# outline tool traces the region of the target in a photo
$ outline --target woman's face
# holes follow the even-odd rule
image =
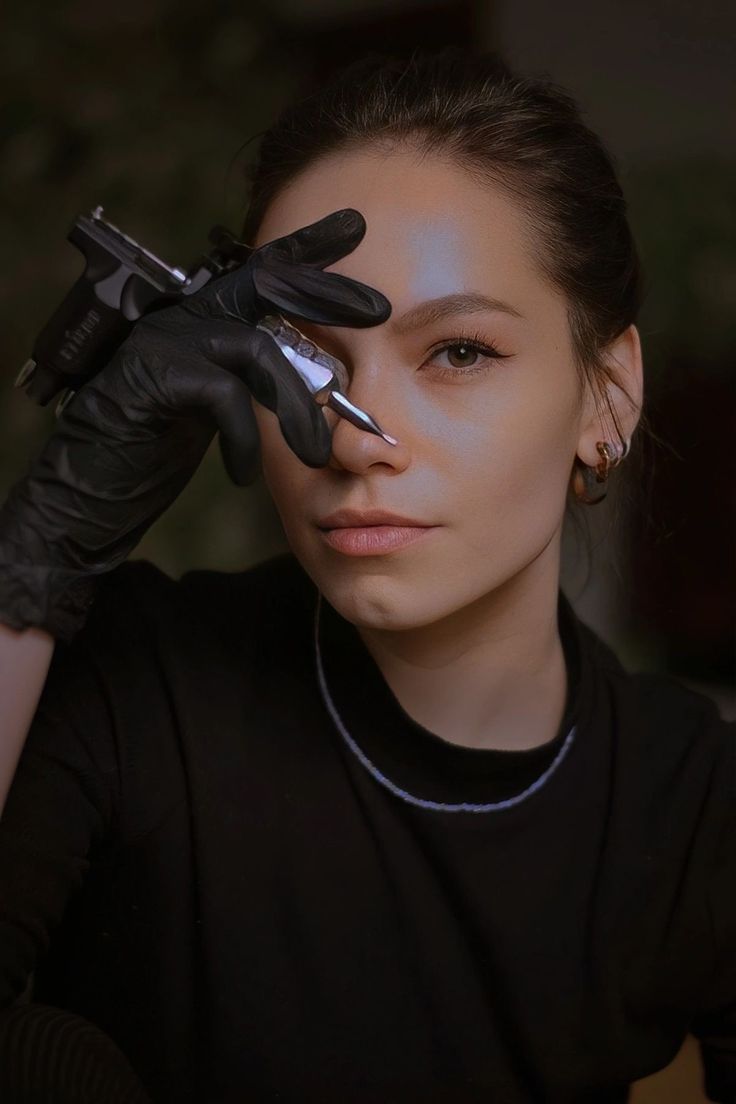
[[[419,628],[461,611],[508,584],[543,572],[556,590],[559,573],[559,544],[568,483],[580,433],[581,407],[564,300],[536,268],[533,241],[514,202],[497,188],[476,182],[459,167],[403,148],[388,153],[368,150],[330,155],[301,174],[269,207],[254,244],[261,245],[346,206],[358,209],[366,219],[367,233],[354,251],[327,268],[378,288],[393,305],[389,320],[366,330],[295,322],[301,330],[346,365],[351,380],[346,395],[399,441],[396,447],[324,409],[334,432],[330,465],[316,470],[303,464],[284,441],[276,415],[252,400],[261,436],[263,473],[292,551],[330,603],[354,624],[381,629]],[[349,556],[330,547],[317,523],[340,507],[387,509],[434,526],[417,542],[387,554]],[[463,293],[499,302],[431,318],[409,315],[429,303]],[[505,356],[502,360],[462,347],[469,337]]]

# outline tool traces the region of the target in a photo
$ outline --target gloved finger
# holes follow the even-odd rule
[[[231,480],[238,486],[249,486],[261,472],[260,433],[250,397],[256,393],[226,370],[213,367],[208,381],[203,391],[204,400],[219,428],[219,447],[226,470]],[[283,436],[291,449],[308,467],[323,467],[328,462],[331,450],[331,434],[320,408],[310,399],[315,415],[305,419],[301,402],[295,399],[287,387],[273,389],[269,406],[277,415]]]
[[[216,277],[211,280],[191,296],[184,296],[175,307],[167,309],[206,319],[229,319],[250,324],[257,319],[254,311],[255,299],[251,266],[246,264]]]
[[[226,436],[221,430],[217,436],[219,449],[225,469],[231,481],[237,486],[251,486],[262,472],[262,459],[260,445],[253,449],[244,447],[240,437],[234,435]],[[257,438],[259,437],[258,427],[254,417],[254,424],[253,428]]]
[[[384,322],[391,314],[391,304],[383,294],[368,285],[337,273],[328,273],[272,258],[266,266],[255,266],[252,276],[254,289],[260,301],[268,311],[273,307],[296,318],[327,325],[345,325],[363,328]]]
[[[389,300],[374,288],[338,273],[327,273],[272,257],[266,265],[254,264],[252,268],[242,268],[216,278],[192,296],[182,300],[180,308],[201,318],[231,320],[252,324],[259,315],[276,310],[304,320],[327,325],[350,325],[360,328],[376,325],[390,317],[392,308]]]
[[[237,269],[214,278],[192,296],[184,298],[182,305],[189,313],[204,317],[228,318],[252,322],[256,320],[254,312],[254,272],[275,265],[283,275],[290,266],[302,265],[302,273],[308,273],[312,267],[323,267],[352,251],[364,236],[366,223],[362,215],[354,209],[347,208],[333,213],[292,233],[252,250],[249,259]],[[388,317],[391,309],[387,300],[376,292],[366,296],[363,285],[355,284],[357,315],[347,319],[344,312],[347,304],[343,303],[343,314],[334,323],[354,321],[356,325],[371,325]],[[313,314],[314,305],[305,303],[299,317],[318,322],[329,322],[323,312],[318,315]],[[298,282],[296,278],[290,281],[290,299],[298,293]],[[362,318],[367,308],[367,318]]]
[[[302,462],[311,467],[324,467],[330,459],[332,441],[332,431],[319,405],[296,370],[289,362],[269,335],[259,330],[251,329],[246,331],[234,324],[228,326],[220,324],[204,337],[203,349],[209,361],[240,381],[259,402],[276,414],[285,440]],[[203,391],[203,397],[210,405],[219,425],[223,428],[228,455],[235,458],[239,447],[233,442],[241,440],[245,449],[252,434],[249,422],[241,417],[242,404],[236,388],[228,397],[226,379],[209,372]],[[247,456],[241,454],[236,461],[238,471],[248,467]]]
[[[360,212],[352,208],[343,208],[291,233],[266,243],[258,249],[269,265],[273,258],[291,263],[323,268],[353,251],[364,237],[366,226],[365,220]]]
[[[324,467],[330,458],[332,432],[320,407],[299,375],[269,335],[259,330],[234,323],[203,323],[196,333],[196,347],[199,357],[194,368],[183,367],[181,360],[157,371],[155,383],[157,395],[166,395],[165,404],[173,414],[192,407],[208,410],[222,436],[221,448],[228,472],[236,483],[252,481],[257,474],[259,435],[250,400],[251,395],[277,415],[284,439],[302,462],[311,467]]]

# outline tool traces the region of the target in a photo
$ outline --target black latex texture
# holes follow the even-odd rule
[[[68,643],[84,623],[102,575],[123,562],[155,520],[171,505],[195,473],[216,432],[227,473],[235,485],[250,485],[261,471],[260,442],[250,396],[277,415],[286,443],[310,467],[324,467],[330,459],[332,431],[321,408],[268,334],[254,327],[269,312],[321,324],[366,327],[386,321],[392,308],[379,291],[323,268],[356,249],[367,228],[361,213],[348,207],[254,250],[242,267],[213,280],[193,296],[143,317],[111,360],[77,392],[65,408],[50,438],[23,478],[13,485],[0,511],[0,621],[16,629],[39,626]]]

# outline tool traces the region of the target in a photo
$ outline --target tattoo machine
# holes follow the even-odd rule
[[[43,407],[60,391],[66,389],[55,409],[57,419],[78,389],[108,362],[140,317],[196,292],[213,278],[240,266],[252,250],[222,226],[214,226],[207,237],[213,248],[194,262],[189,271],[170,266],[102,217],[103,208],[98,206],[87,216],[78,216],[66,238],[86,257],[85,270],[41,330],[31,353],[14,384]],[[353,404],[341,393],[348,383],[346,366],[310,341],[280,315],[268,315],[256,325],[271,336],[319,404],[328,406],[357,426],[396,444],[396,440],[383,432],[371,416]]]
[[[350,402],[342,392],[347,385],[347,370],[341,361],[327,353],[303,335],[299,330],[280,315],[269,315],[257,322],[256,327],[270,334],[286,358],[297,371],[319,405],[326,405],[360,428],[379,435],[390,444],[397,445],[396,439],[385,433],[370,415]]]

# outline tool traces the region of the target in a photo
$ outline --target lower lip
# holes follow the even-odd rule
[[[411,527],[384,525],[357,528],[353,527],[322,530],[324,538],[332,548],[347,555],[359,556],[384,554],[401,549],[417,541],[437,527]]]

